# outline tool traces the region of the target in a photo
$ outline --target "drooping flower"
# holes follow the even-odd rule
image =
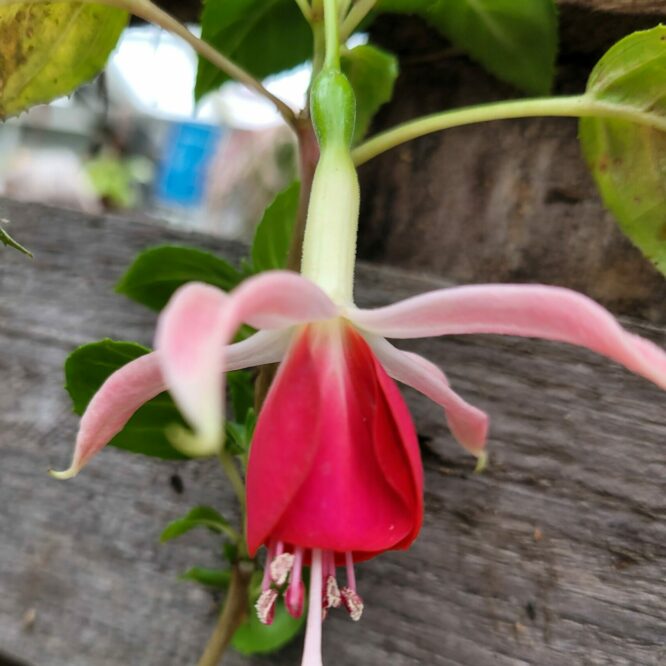
[[[589,299],[567,289],[535,285],[476,285],[438,290],[370,311],[336,303],[314,283],[294,273],[275,271],[251,278],[229,294],[207,285],[192,283],[180,288],[160,317],[155,351],[128,364],[112,375],[94,396],[82,419],[71,467],[55,476],[73,477],[123,426],[140,405],[168,388],[193,431],[179,434],[176,442],[190,453],[213,454],[222,444],[225,371],[283,361],[261,412],[251,447],[247,474],[248,544],[252,555],[264,544],[268,549],[264,587],[257,606],[261,619],[270,621],[278,595],[283,592],[288,610],[297,616],[303,609],[302,565],[311,564],[310,595],[304,664],[321,664],[319,644],[323,609],[344,604],[354,619],[360,618],[363,601],[356,590],[353,563],[391,549],[407,548],[419,532],[422,514],[422,470],[413,424],[393,379],[413,387],[442,406],[453,435],[470,452],[480,457],[485,447],[488,417],[456,394],[439,368],[420,356],[394,348],[385,338],[412,338],[438,335],[484,333],[544,338],[585,347],[610,358],[666,390],[666,354],[654,344],[624,330],[606,310]],[[261,330],[242,343],[228,344],[242,322]],[[341,588],[336,579],[336,567],[346,567],[346,584]]]

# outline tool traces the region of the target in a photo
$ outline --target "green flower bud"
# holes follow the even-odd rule
[[[339,71],[325,69],[317,77],[313,83],[311,91],[311,114],[315,130],[322,150],[329,145],[343,145],[350,148],[354,132],[356,109],[356,104],[354,92],[346,76]]]

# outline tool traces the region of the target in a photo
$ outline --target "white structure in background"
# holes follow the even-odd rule
[[[195,105],[193,93],[198,59],[193,50],[180,39],[154,26],[129,27],[123,34],[107,65],[105,81],[108,103],[92,87],[86,95],[60,99],[48,105],[37,107],[0,127],[0,193],[91,210],[97,206],[83,167],[92,138],[103,122],[107,122],[124,137],[134,137],[136,129],[162,156],[155,197],[167,205],[159,213],[173,219],[211,229],[211,225],[196,219],[198,215],[206,216],[205,205],[193,205],[202,195],[197,189],[206,178],[190,165],[197,158],[210,160],[213,153],[218,164],[225,160],[224,151],[207,145],[229,131],[271,130],[283,124],[271,103],[238,84],[230,82]],[[297,109],[303,107],[310,74],[309,63],[264,81],[267,88]],[[229,206],[231,215],[241,219],[243,206]],[[231,220],[226,231],[236,235],[240,227]],[[258,142],[258,149],[270,142],[263,136]],[[223,189],[218,182],[216,208]],[[170,176],[165,169],[181,167]],[[145,148],[132,145],[139,153]],[[179,215],[178,201],[184,204]],[[242,137],[241,143],[247,143],[248,137]],[[199,26],[190,26],[197,33]]]
[[[127,28],[107,66],[107,84],[114,109],[124,109],[164,120],[179,121],[190,120],[242,129],[262,129],[281,125],[281,119],[271,104],[242,86],[232,82],[225,85],[220,91],[208,95],[196,106],[193,93],[196,78],[197,58],[193,50],[180,39],[153,26]],[[269,90],[297,108],[303,108],[310,69],[308,64],[289,72],[268,78],[265,83]],[[192,32],[199,34],[199,26],[189,26]]]

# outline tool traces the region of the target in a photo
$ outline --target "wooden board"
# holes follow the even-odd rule
[[[456,448],[436,407],[410,392],[408,396],[424,446],[427,515],[421,537],[409,552],[384,555],[358,568],[359,585],[368,607],[361,624],[353,624],[341,613],[333,613],[325,624],[325,663],[458,666],[663,666],[666,662],[666,441],[665,394],[596,355],[561,345],[491,337],[464,337],[424,341],[409,345],[443,366],[460,393],[492,414],[491,465],[484,475],[472,475],[473,462]],[[61,467],[68,462],[77,422],[62,386],[62,362],[77,344],[107,336],[150,343],[155,316],[113,293],[112,286],[136,251],[158,242],[177,241],[215,249],[233,260],[244,250],[238,245],[121,219],[89,217],[47,208],[2,202],[0,216],[12,219],[12,233],[35,252],[34,262],[8,250],[0,250],[0,599],[0,651],[33,666],[181,666],[194,663],[214,621],[216,604],[211,593],[175,579],[186,567],[216,563],[216,540],[195,532],[169,545],[157,544],[163,524],[203,501],[230,513],[231,496],[213,462],[163,463],[107,449],[73,482],[56,482],[45,475],[49,466]],[[361,304],[379,304],[442,285],[439,279],[363,266],[358,271],[358,299]],[[299,664],[300,640],[279,655],[247,661],[232,653],[225,664]],[[666,346],[666,329],[625,321],[634,330]]]

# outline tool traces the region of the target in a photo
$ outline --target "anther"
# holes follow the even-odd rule
[[[328,575],[325,581],[324,598],[324,608],[338,608],[342,603],[340,591],[336,579],[333,575]]]
[[[273,589],[268,589],[261,593],[255,604],[258,618],[260,622],[266,625],[271,625],[273,621],[275,613],[275,605],[278,595],[277,591]]]
[[[272,561],[270,565],[270,579],[279,587],[285,584],[294,564],[294,556],[290,553],[283,553],[276,556]]]
[[[341,600],[353,621],[357,621],[361,618],[364,608],[363,600],[357,592],[349,587],[345,586],[340,591]]]

